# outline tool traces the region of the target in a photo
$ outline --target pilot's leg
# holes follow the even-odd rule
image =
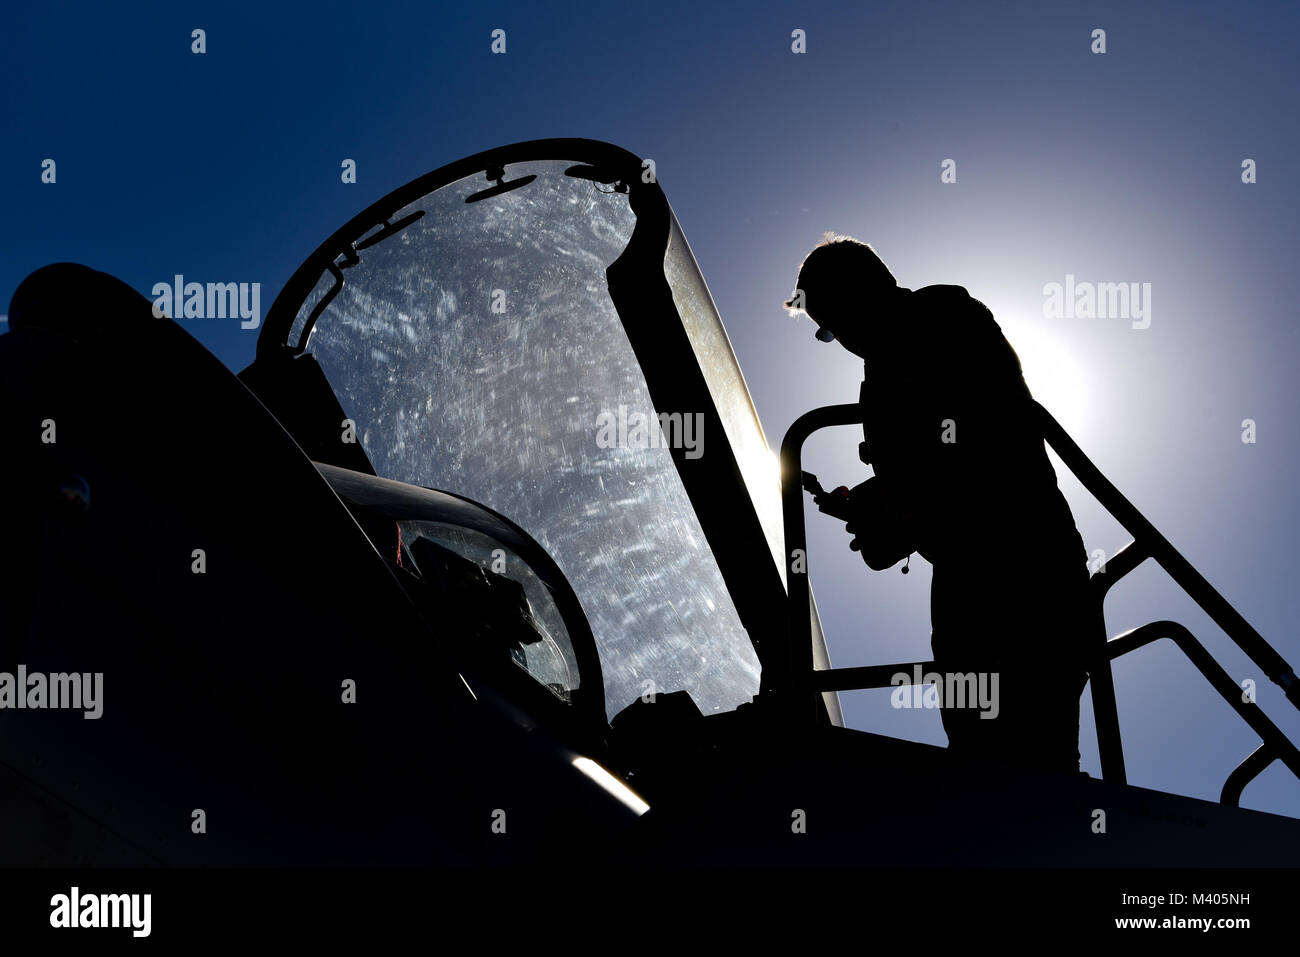
[[[935,669],[944,683],[940,690],[941,717],[951,751],[974,759],[999,761],[1022,768],[1078,772],[1079,700],[1087,679],[1082,655],[1062,631],[1040,621],[1029,627],[1012,621],[968,621],[962,630],[936,628],[932,634]],[[950,674],[959,676],[951,685],[947,679]]]

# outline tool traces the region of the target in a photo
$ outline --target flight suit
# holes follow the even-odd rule
[[[886,500],[898,509],[918,552],[933,564],[931,599],[932,645],[936,672],[983,675],[989,692],[997,675],[995,710],[941,700],[941,715],[951,750],[972,756],[1077,773],[1079,700],[1086,681],[1089,643],[1101,640],[1099,608],[1089,589],[1086,551],[1047,455],[1018,359],[988,309],[957,285],[901,290],[898,310],[874,319],[860,398],[866,450]]]

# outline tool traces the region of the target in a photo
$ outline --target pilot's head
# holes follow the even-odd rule
[[[869,330],[865,324],[884,318],[880,313],[898,293],[899,289],[895,278],[870,246],[851,237],[828,233],[806,256],[800,268],[794,296],[782,303],[791,315],[806,314],[818,325],[817,339],[826,342],[837,340],[848,350],[861,356],[865,354]]]

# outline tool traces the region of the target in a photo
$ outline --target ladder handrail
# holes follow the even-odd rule
[[[1228,775],[1220,801],[1235,805],[1245,785],[1279,757],[1300,778],[1300,752],[1253,701],[1242,701],[1236,684],[1186,627],[1170,621],[1152,622],[1107,641],[1104,618],[1104,599],[1113,585],[1148,558],[1154,558],[1172,579],[1300,709],[1300,682],[1291,666],[1098,469],[1048,411],[1038,402],[1031,400],[1045,441],[1083,486],[1135,538],[1104,563],[1089,580],[1095,595],[1099,639],[1090,673],[1103,778],[1124,785],[1126,778],[1111,669],[1112,659],[1162,637],[1172,639],[1209,682],[1261,737],[1264,743]],[[814,672],[812,660],[812,623],[806,612],[809,598],[807,547],[801,474],[802,446],[813,433],[828,427],[861,423],[859,403],[819,407],[800,416],[787,430],[780,449],[783,516],[788,584],[787,645],[783,671],[764,675],[760,699],[786,707],[791,721],[812,721],[815,709],[803,706],[823,691],[875,686],[886,675],[903,666],[882,665]]]
[[[1152,557],[1174,580],[1275,684],[1279,685],[1294,706],[1300,710],[1300,681],[1289,664],[1097,468],[1059,424],[1041,404],[1033,402],[1041,421],[1045,440],[1084,486],[1135,539],[1128,547],[1135,547],[1142,558]],[[1119,576],[1111,576],[1102,592],[1107,589]]]
[[[1229,806],[1238,806],[1244,787],[1270,765],[1277,756],[1271,752],[1268,743],[1263,743],[1237,766],[1229,775],[1223,786],[1219,803]]]
[[[764,668],[760,686],[760,699],[789,711],[788,717],[798,725],[815,720],[811,683],[813,670],[812,647],[812,622],[808,610],[810,601],[807,571],[807,549],[801,478],[802,447],[811,433],[831,426],[855,424],[861,421],[859,403],[851,403],[817,408],[803,414],[792,423],[781,442],[780,457],[785,561],[787,572],[787,645],[784,656],[774,655],[771,662],[781,670]]]
[[[1111,660],[1161,639],[1172,640],[1224,700],[1234,709],[1261,738],[1264,744],[1231,773],[1223,791],[1225,797],[1230,794],[1229,783],[1233,784],[1238,798],[1241,789],[1274,759],[1280,759],[1300,780],[1300,752],[1290,740],[1268,717],[1252,698],[1244,694],[1236,682],[1184,625],[1168,620],[1159,620],[1128,630],[1107,642],[1107,650]]]

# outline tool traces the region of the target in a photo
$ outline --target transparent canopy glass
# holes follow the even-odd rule
[[[479,531],[444,522],[416,520],[399,522],[403,543],[408,548],[420,538],[426,538],[477,564],[487,573],[499,574],[516,582],[522,589],[531,626],[536,633],[536,639],[513,651],[512,656],[519,665],[541,684],[565,700],[580,684],[578,663],[563,615],[546,585],[524,559],[503,543]],[[421,574],[428,576],[430,569],[421,569]]]
[[[648,691],[687,690],[704,713],[733,709],[759,691],[758,661],[667,447],[633,428],[609,430],[609,424],[693,410],[655,409],[638,361],[607,291],[605,268],[624,251],[636,222],[625,193],[563,173],[570,162],[512,163],[506,178],[538,177],[529,185],[469,204],[465,197],[489,185],[480,173],[436,190],[389,217],[395,223],[419,211],[424,215],[357,253],[360,262],[345,269],[346,282],[311,325],[309,343],[379,475],[472,497],[516,521],[546,548],[571,583],[591,623],[604,673],[607,713],[611,716]],[[705,373],[729,443],[750,483],[776,565],[782,569],[776,469],[702,280],[674,221],[666,274]],[[301,306],[288,341],[296,343],[310,315],[338,281],[327,271]],[[703,434],[702,449],[723,437]]]

